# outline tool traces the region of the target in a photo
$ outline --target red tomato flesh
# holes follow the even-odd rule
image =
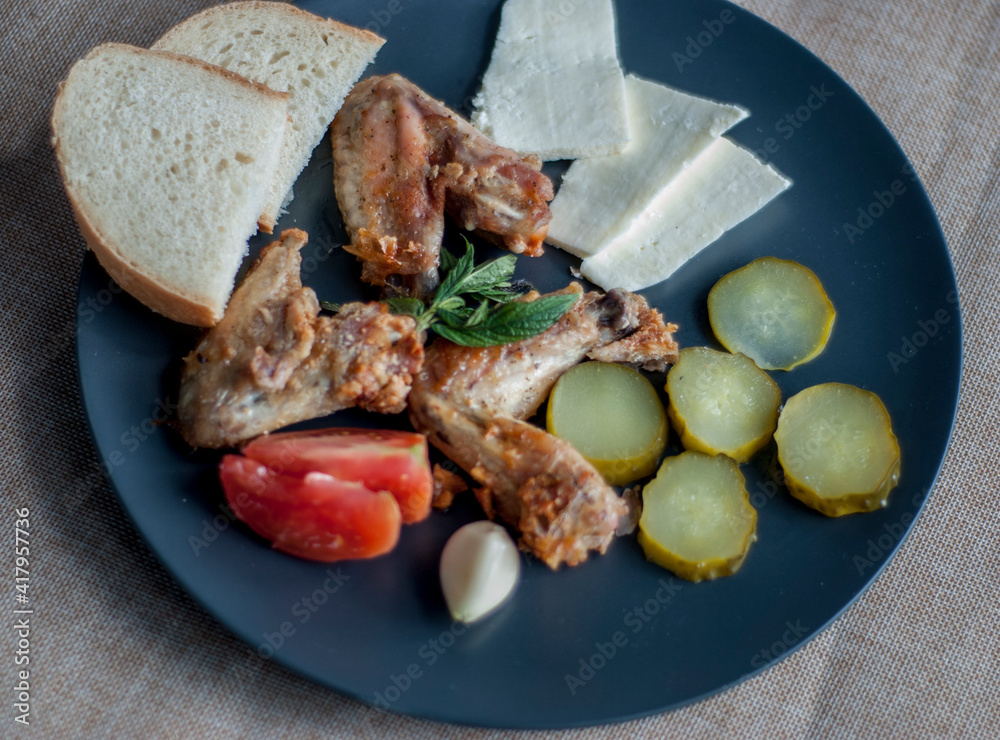
[[[271,541],[276,549],[301,557],[324,562],[375,557],[391,551],[398,541],[401,525],[400,508],[392,494],[385,491],[373,491],[361,483],[339,480],[323,473],[310,472],[300,475],[290,475],[275,471],[258,461],[238,455],[225,455],[220,465],[220,476],[227,500],[235,515],[257,533]]]
[[[398,502],[404,524],[424,520],[430,514],[433,491],[433,477],[428,455],[427,441],[424,435],[405,431],[339,428],[293,432],[281,432],[258,437],[242,449],[244,455],[286,475],[301,476],[309,472],[321,472],[345,481],[355,481],[374,491],[389,491]]]

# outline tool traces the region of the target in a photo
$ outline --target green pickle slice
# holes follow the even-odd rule
[[[779,460],[789,492],[807,505],[831,517],[875,510],[885,506],[890,492],[898,482],[900,474],[900,451],[887,410],[877,395],[854,386],[838,383],[825,383],[808,388],[789,398],[780,414],[775,435]]]
[[[696,582],[733,574],[742,565],[750,546],[756,539],[756,512],[750,504],[744,478],[735,461],[724,455],[711,456],[700,452],[688,451],[665,459],[656,476],[643,490],[643,508],[639,523],[638,540],[647,558],[685,579]]]
[[[685,449],[714,454],[725,454],[739,462],[745,462],[770,441],[777,423],[781,394],[778,385],[747,356],[730,354],[705,347],[691,347],[680,350],[678,362],[668,372],[666,387],[669,397],[668,416]]]
[[[666,445],[667,437],[666,415],[658,393],[648,379],[632,368],[611,363],[585,362],[570,369],[559,378],[549,396],[547,412],[547,428],[549,432],[569,442],[613,485],[622,486],[652,474]]]
[[[817,356],[825,347],[833,326],[835,310],[814,272],[796,262],[770,257],[764,257],[726,275],[713,286],[708,297],[709,320],[713,331],[722,345],[732,353],[741,353],[751,358],[760,368],[770,370],[789,370]]]

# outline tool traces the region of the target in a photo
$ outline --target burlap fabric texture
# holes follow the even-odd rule
[[[538,737],[994,737],[1000,735],[1000,494],[997,442],[1000,431],[1000,344],[994,324],[1000,305],[1000,107],[1000,4],[995,0],[971,3],[892,0],[742,0],[740,4],[784,30],[823,58],[875,108],[916,166],[944,226],[958,275],[966,333],[964,382],[955,434],[939,481],[912,535],[871,589],[822,635],[778,666],[718,696],[678,711],[617,726],[565,732],[516,733],[459,728],[377,712],[270,664],[239,681],[234,671],[247,650],[177,587],[142,543],[102,477],[93,475],[97,461],[81,406],[74,357],[75,292],[83,246],[63,194],[49,145],[48,119],[56,86],[72,62],[108,39],[146,46],[175,22],[211,3],[196,0],[2,1],[0,51],[0,217],[5,238],[0,271],[0,421],[3,431],[3,564],[13,563],[14,507],[30,506],[37,545],[32,571],[37,597],[47,607],[32,625],[33,713],[30,728],[16,727],[8,691],[0,715],[0,735],[47,737],[419,738]],[[13,661],[5,657],[4,689],[14,686]]]

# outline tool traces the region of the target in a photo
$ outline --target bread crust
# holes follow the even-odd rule
[[[217,313],[210,307],[168,289],[127,261],[102,237],[83,211],[73,194],[66,190],[80,231],[89,249],[93,252],[104,269],[124,290],[152,310],[178,322],[206,328],[214,326],[222,317],[222,312]]]
[[[265,8],[285,13],[291,17],[297,17],[311,22],[324,24],[331,29],[335,29],[362,42],[383,44],[385,39],[370,31],[341,23],[332,19],[322,17],[296,7],[284,2],[268,2],[264,0],[243,0],[241,1],[211,7],[191,16],[173,27],[154,43],[154,48],[175,33],[180,33],[178,29],[196,20],[210,19],[214,16],[221,15],[243,8],[248,9],[258,9]]]
[[[183,20],[171,28],[156,41],[151,48],[155,50],[170,45],[174,37],[183,37],[191,33],[193,28],[216,18],[223,18],[234,12],[245,11],[252,13],[256,11],[270,12],[340,34],[362,44],[381,47],[384,43],[385,39],[370,31],[341,23],[335,20],[319,16],[284,2],[269,2],[265,0],[244,0],[208,8]],[[266,234],[272,234],[281,210],[278,205],[269,203],[258,219],[258,228]],[[288,125],[292,125],[290,117]]]
[[[53,133],[52,143],[61,178],[79,228],[86,243],[107,272],[122,288],[149,308],[173,320],[202,327],[211,327],[221,319],[223,313],[165,286],[123,257],[116,245],[102,235],[99,227],[85,210],[66,174],[66,164],[59,137],[61,122],[64,112],[63,96],[66,80],[62,80],[58,87],[50,123]],[[223,68],[200,60],[166,51],[147,50],[125,44],[111,42],[95,47],[84,59],[107,50],[144,56],[153,55],[176,60],[197,66],[276,100],[286,101],[289,94],[276,91],[262,84],[254,82]]]
[[[88,59],[92,56],[107,49],[142,56],[151,55],[178,60],[200,67],[212,73],[217,74],[241,85],[249,87],[263,94],[276,100],[287,100],[290,95],[286,92],[279,92],[261,83],[251,80],[224,68],[199,59],[160,49],[145,49],[127,44],[115,42],[107,42],[92,49],[82,60]],[[62,87],[60,82],[60,92]]]

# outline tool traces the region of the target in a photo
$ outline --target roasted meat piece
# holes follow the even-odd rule
[[[416,429],[427,434],[430,441],[482,486],[475,493],[489,517],[497,516],[520,531],[522,545],[554,569],[565,563],[573,566],[585,560],[591,551],[605,552],[627,512],[626,505],[593,467],[571,445],[522,420],[534,414],[561,374],[585,358],[599,355],[659,370],[676,360],[677,346],[671,335],[677,328],[669,324],[639,296],[615,289],[607,294],[582,293],[574,306],[550,329],[530,339],[496,347],[468,348],[438,338],[427,350],[423,368],[415,379],[409,398],[410,418]],[[580,287],[574,284],[565,290],[580,293]]]
[[[559,293],[578,293],[579,298],[569,311],[547,331],[526,340],[490,347],[464,347],[436,340],[428,349],[423,368],[416,382],[422,390],[444,395],[460,406],[523,420],[534,414],[564,372],[586,358],[635,365],[651,371],[663,371],[676,361],[678,347],[672,336],[675,325],[665,324],[659,312],[649,306],[643,297],[617,288],[605,294],[596,291],[585,293],[576,282]],[[531,293],[524,300],[537,299],[537,293]]]
[[[216,448],[236,445],[257,435],[297,422],[356,406],[384,414],[403,411],[412,379],[423,359],[422,342],[411,317],[391,315],[382,303],[348,303],[334,316],[319,316],[319,305],[313,289],[301,286],[299,249],[308,241],[305,232],[294,229],[283,232],[280,240],[267,246],[234,292],[222,319],[184,360],[180,390],[179,415],[181,433],[192,446]]]
[[[555,570],[562,564],[575,565],[583,561],[591,550],[605,552],[627,510],[624,503],[598,472],[568,443],[525,421],[461,409],[439,396],[430,395],[419,398],[419,409],[412,412],[415,426],[428,434],[433,443],[464,468],[482,487],[475,490],[476,496],[489,518],[497,516],[515,527],[521,534],[521,545]]]
[[[405,79],[396,74],[361,80],[348,96],[331,127],[336,197],[352,243],[344,248],[364,262],[362,279],[391,293],[426,298],[438,284],[437,271],[446,211],[465,229],[479,232],[519,254],[540,255],[550,216],[548,205],[554,194],[551,180],[541,173],[538,158],[523,159],[510,150],[497,146],[456,114]]]

